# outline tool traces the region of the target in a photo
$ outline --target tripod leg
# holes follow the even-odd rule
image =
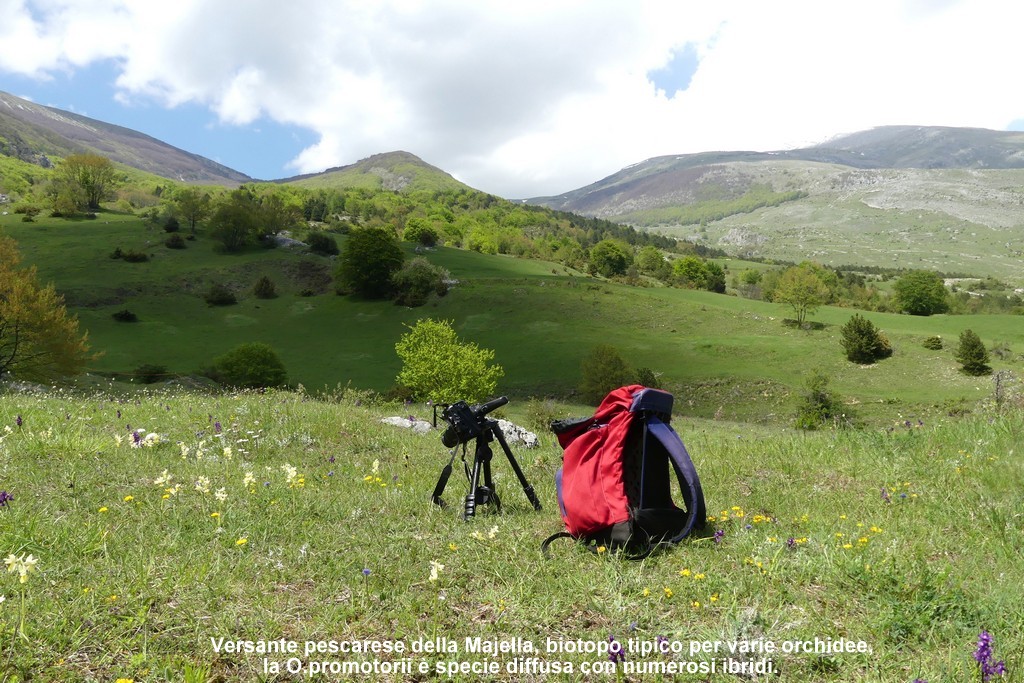
[[[492,502],[494,505],[494,510],[499,513],[501,508],[501,503],[492,480],[491,471],[490,458],[486,459],[484,462],[484,475],[485,487],[488,492],[489,500],[488,502]]]
[[[508,445],[503,433],[497,423],[493,421],[492,426],[492,430],[512,467],[521,485],[526,496],[536,511],[540,511],[542,507],[532,487],[527,480],[525,476]]]
[[[479,481],[482,463],[481,458],[475,457],[470,482],[470,488],[465,500],[463,519],[467,521],[475,516],[477,489]]]

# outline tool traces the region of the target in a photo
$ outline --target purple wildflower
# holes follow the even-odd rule
[[[14,501],[14,497],[5,490],[0,490],[0,507],[7,507],[10,501]]]
[[[669,652],[669,640],[666,636],[658,635],[655,640],[656,640],[657,649],[659,653],[666,654]]]
[[[122,415],[121,410],[119,409],[117,409],[116,416],[117,414],[117,419],[121,419]]]
[[[217,421],[214,424],[215,432],[216,434],[220,434],[222,430],[221,422]]]
[[[363,576],[365,577],[369,577],[372,571],[368,568],[364,568],[362,571]]]
[[[20,428],[23,424],[23,420],[21,415],[19,413],[16,418],[15,422],[16,426]]]
[[[141,434],[137,431],[133,431],[132,437],[135,445],[140,445],[142,441],[142,437]]]
[[[332,455],[328,458],[328,462],[332,464],[336,463],[336,459],[334,455]]]
[[[887,489],[884,485],[881,489],[881,494],[882,500],[886,503],[891,503],[891,499]]]
[[[978,637],[977,648],[973,655],[974,659],[978,663],[981,674],[982,683],[987,683],[995,676],[1003,676],[1005,673],[1005,661],[1001,660],[997,662],[993,662],[993,656],[992,645],[993,639],[990,633],[986,630],[982,630]]]
[[[609,635],[609,652],[608,657],[610,662],[614,664],[625,661],[626,657],[624,649],[620,643],[616,640],[614,635]]]
[[[714,541],[716,544],[720,544],[725,535],[725,531],[721,529],[717,529],[714,534]]]
[[[796,546],[796,541],[794,537],[789,537],[786,542],[787,547],[793,550]]]

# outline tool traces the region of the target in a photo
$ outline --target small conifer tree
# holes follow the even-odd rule
[[[966,329],[960,334],[958,346],[954,354],[955,359],[962,365],[962,370],[969,375],[979,376],[991,373],[992,369],[988,364],[990,358],[987,350],[978,335],[970,329]]]

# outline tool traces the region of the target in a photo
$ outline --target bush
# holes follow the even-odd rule
[[[123,255],[123,251],[122,251],[121,247],[117,247],[111,252],[110,257],[112,259],[121,259]]]
[[[167,220],[164,225],[164,230],[169,233],[176,233],[180,229],[180,225],[178,220],[175,216],[170,216]]]
[[[978,335],[970,329],[966,329],[960,334],[958,346],[954,353],[954,357],[962,366],[962,371],[973,376],[989,374],[992,370],[988,363],[990,359],[988,352]]]
[[[133,373],[134,377],[140,382],[144,384],[152,384],[169,378],[172,376],[167,367],[162,365],[145,364],[135,369]]]
[[[652,369],[645,367],[637,369],[636,373],[637,377],[636,383],[649,388],[657,389],[661,389],[661,384],[657,374]]]
[[[266,343],[253,342],[238,346],[214,360],[213,365],[207,372],[209,376],[222,384],[239,388],[262,388],[283,386],[287,380],[287,373],[282,361],[274,349]]]
[[[210,306],[222,306],[233,305],[237,303],[237,299],[234,293],[226,286],[219,283],[214,283],[210,288],[204,297],[205,301]]]
[[[926,338],[922,344],[923,347],[930,350],[942,350],[944,346],[941,336],[935,335]]]
[[[842,424],[849,422],[849,418],[845,415],[841,401],[837,394],[830,390],[830,377],[818,371],[814,371],[805,383],[804,390],[798,409],[795,427],[804,430],[815,430],[831,422]]]
[[[432,294],[443,296],[447,294],[450,275],[446,269],[431,264],[425,258],[417,257],[411,260],[392,276],[392,283],[395,289],[395,304],[416,307],[424,305]]]
[[[426,247],[432,247],[437,243],[438,237],[438,233],[434,228],[426,219],[415,217],[408,220],[403,231],[403,240],[409,242],[414,242]]]
[[[127,309],[123,309],[112,314],[113,319],[118,322],[122,322],[131,323],[138,322],[138,318],[136,314]]]
[[[442,403],[450,403],[460,400],[476,403],[493,395],[498,379],[505,373],[501,366],[492,363],[495,354],[492,350],[479,348],[476,344],[459,340],[450,322],[422,318],[402,336],[394,348],[402,363],[402,368],[395,382],[411,389],[417,398]]]
[[[264,299],[270,299],[278,297],[275,284],[268,276],[264,275],[256,282],[253,288],[253,293],[257,298]]]
[[[311,252],[317,254],[325,256],[338,255],[339,251],[338,245],[332,236],[322,232],[311,232],[307,238],[307,243]]]
[[[887,339],[871,321],[856,313],[841,329],[841,343],[846,353],[847,359],[854,363],[869,364],[892,355],[892,348]]]
[[[175,233],[170,236],[165,242],[165,246],[172,249],[186,249],[186,244],[184,238],[179,234]]]
[[[120,251],[120,258],[127,262],[137,263],[149,261],[149,257],[145,252],[131,250],[133,251]]]
[[[581,365],[581,377],[580,390],[583,400],[594,405],[598,405],[608,393],[617,388],[631,384],[633,379],[633,372],[615,347],[607,344],[601,344],[593,348],[589,355],[584,358]]]

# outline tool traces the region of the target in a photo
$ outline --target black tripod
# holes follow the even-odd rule
[[[493,503],[495,511],[500,511],[501,506],[500,499],[495,490],[491,472],[491,464],[493,453],[490,442],[496,439],[504,452],[523,489],[526,496],[536,511],[542,510],[542,506],[509,447],[502,431],[496,421],[482,418],[478,420],[479,431],[475,436],[474,463],[471,471],[465,459],[466,445],[467,441],[462,441],[463,449],[463,461],[470,487],[465,499],[463,519],[467,521],[475,516],[476,506]],[[450,476],[456,453],[453,448],[452,458],[442,472],[431,500],[440,507],[446,507],[441,497]],[[483,476],[483,485],[480,484],[481,472]]]

